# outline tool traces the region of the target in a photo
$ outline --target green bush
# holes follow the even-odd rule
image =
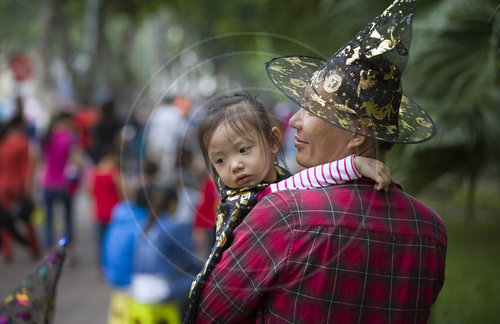
[[[470,221],[450,219],[445,219],[448,235],[448,245],[445,283],[432,312],[430,323],[500,323],[500,261],[498,249],[500,245],[500,218],[496,217],[485,220]]]

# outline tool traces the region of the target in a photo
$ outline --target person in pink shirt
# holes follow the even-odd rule
[[[65,235],[68,241],[69,248],[74,242],[74,238],[72,212],[73,188],[75,173],[79,168],[81,157],[81,152],[71,115],[62,111],[54,117],[45,136],[42,141],[41,150],[42,154],[43,172],[41,184],[46,215],[45,232],[45,246],[49,247],[53,245],[53,230],[54,206],[56,202],[62,202],[64,207]]]
[[[91,172],[89,182],[89,190],[90,194],[93,199],[93,207],[94,209],[93,220],[95,224],[96,234],[97,264],[100,269],[102,262],[102,244],[105,233],[111,218],[112,210],[121,199],[120,182],[119,155],[115,150],[111,150],[105,154]]]

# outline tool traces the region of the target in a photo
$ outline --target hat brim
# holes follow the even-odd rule
[[[304,103],[304,97],[306,88],[310,83],[313,73],[321,68],[326,61],[321,58],[305,56],[282,56],[271,60],[265,64],[267,75],[276,87],[286,96],[296,104],[329,123],[341,128],[367,137],[398,144],[408,144],[425,142],[435,135],[435,124],[429,115],[414,101],[403,94],[400,104],[398,126],[384,126],[368,121],[371,126],[368,133],[352,124],[352,110],[347,107],[339,110],[339,105],[330,105],[320,98],[310,98]]]

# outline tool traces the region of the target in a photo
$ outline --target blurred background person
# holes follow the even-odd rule
[[[197,157],[187,143],[187,139],[183,137],[182,141],[185,143],[180,144],[176,150],[177,156],[175,163],[173,172],[177,180],[177,192],[179,204],[176,213],[176,220],[183,223],[192,225],[194,218],[196,205],[199,199],[200,194],[199,190],[200,182],[206,172],[203,164],[199,163]]]
[[[150,200],[151,204],[147,223],[137,240],[134,255],[134,269],[131,286],[132,298],[137,303],[132,306],[131,320],[147,323],[141,316],[154,316],[153,314],[163,314],[156,318],[150,318],[152,323],[158,323],[162,321],[176,321],[172,318],[183,316],[186,310],[187,297],[194,276],[201,268],[202,264],[195,260],[193,244],[190,225],[178,221],[174,218],[178,205],[177,189],[173,187],[163,189],[154,187],[150,192]]]
[[[43,200],[45,208],[45,247],[48,248],[53,245],[54,227],[53,228],[54,214],[54,208],[56,203],[62,203],[64,211],[65,229],[65,235],[68,240],[69,252],[73,250],[74,236],[72,208],[73,194],[76,188],[78,170],[80,165],[82,154],[73,122],[71,114],[64,112],[60,112],[53,119],[41,144],[42,162],[42,175],[41,186],[43,193]],[[74,261],[72,253],[68,253],[68,259]]]
[[[100,118],[100,112],[96,107],[89,105],[80,108],[74,113],[73,118],[75,128],[78,134],[79,142],[82,149],[88,153],[91,149],[93,143],[92,136],[92,131],[95,126],[98,122]]]
[[[121,130],[120,150],[122,176],[129,178],[137,177],[141,170],[142,164],[146,160],[146,163],[152,163],[152,161],[146,159],[146,141],[144,139],[144,131],[146,122],[148,117],[146,109],[136,109],[131,115]]]
[[[93,202],[93,208],[94,212],[92,217],[95,229],[96,259],[99,271],[102,265],[102,244],[105,233],[110,221],[113,208],[122,198],[120,188],[120,176],[119,155],[118,151],[112,148],[108,148],[108,152],[104,153],[95,167],[90,171],[89,180],[89,192]]]
[[[148,205],[148,189],[144,187],[137,189],[130,185],[125,184],[124,199],[117,203],[113,209],[110,222],[104,236],[102,250],[102,263],[104,276],[107,283],[113,288],[123,291],[128,291],[129,289],[133,265],[133,251],[137,234],[141,231],[148,217],[147,207]]]
[[[190,103],[187,99],[179,101],[182,106],[182,108],[175,104],[176,97],[166,97],[163,101],[152,113],[148,122],[146,131],[147,151],[147,158],[158,164],[158,184],[162,186],[171,186],[176,184],[178,180],[178,174],[176,171],[176,164],[177,152],[182,138],[187,126],[187,114],[189,113]]]
[[[2,250],[5,261],[11,260],[13,256],[13,249],[11,235],[13,233],[20,243],[27,244],[32,257],[37,257],[39,253],[39,249],[36,232],[31,222],[30,216],[34,208],[32,196],[34,161],[30,152],[30,141],[25,132],[22,107],[18,105],[18,108],[6,123],[0,137],[0,203],[3,222],[6,226],[0,230],[1,232]],[[24,228],[25,235],[19,234],[16,228],[16,220],[20,220]]]
[[[16,227],[15,224],[13,215],[6,209],[0,205],[0,246],[4,261],[9,264],[13,259],[13,247],[12,238],[15,238],[21,245],[27,246],[27,242],[25,238],[20,233]]]
[[[92,126],[91,133],[90,155],[94,163],[98,163],[104,155],[111,150],[117,150],[120,146],[120,132],[122,128],[122,124],[118,119],[115,112],[115,104],[113,100],[110,100],[103,104],[100,111],[100,116],[96,124]]]
[[[207,175],[200,186],[200,195],[198,205],[197,203],[193,224],[193,237],[196,253],[200,259],[204,260],[208,257],[215,239],[215,219],[217,207],[220,201],[220,196],[210,175]]]
[[[130,286],[133,267],[133,259],[135,242],[137,237],[145,225],[148,218],[147,205],[148,207],[148,197],[147,188],[141,186],[138,190],[132,183],[124,183],[122,195],[123,200],[116,204],[112,211],[111,219],[104,236],[102,248],[102,269],[106,283],[111,287],[111,298],[109,310],[108,323],[127,323],[128,315],[128,309],[130,301]]]

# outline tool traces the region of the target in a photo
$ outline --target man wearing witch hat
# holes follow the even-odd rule
[[[354,323],[427,323],[433,305],[444,282],[445,260],[447,242],[445,226],[439,216],[427,206],[405,192],[397,183],[393,182],[388,192],[374,191],[374,181],[363,179],[320,189],[283,191],[263,198],[235,230],[232,244],[225,252],[205,284],[195,322],[252,323]],[[416,0],[397,0],[328,60],[301,56],[278,57],[266,63],[266,71],[274,85],[301,108],[290,120],[290,125],[297,130],[295,141],[297,163],[306,169],[355,154],[384,161],[386,153],[394,143],[404,144],[425,142],[434,135],[435,127],[429,115],[413,101],[403,94],[401,76],[408,58],[411,40],[411,24]]]

